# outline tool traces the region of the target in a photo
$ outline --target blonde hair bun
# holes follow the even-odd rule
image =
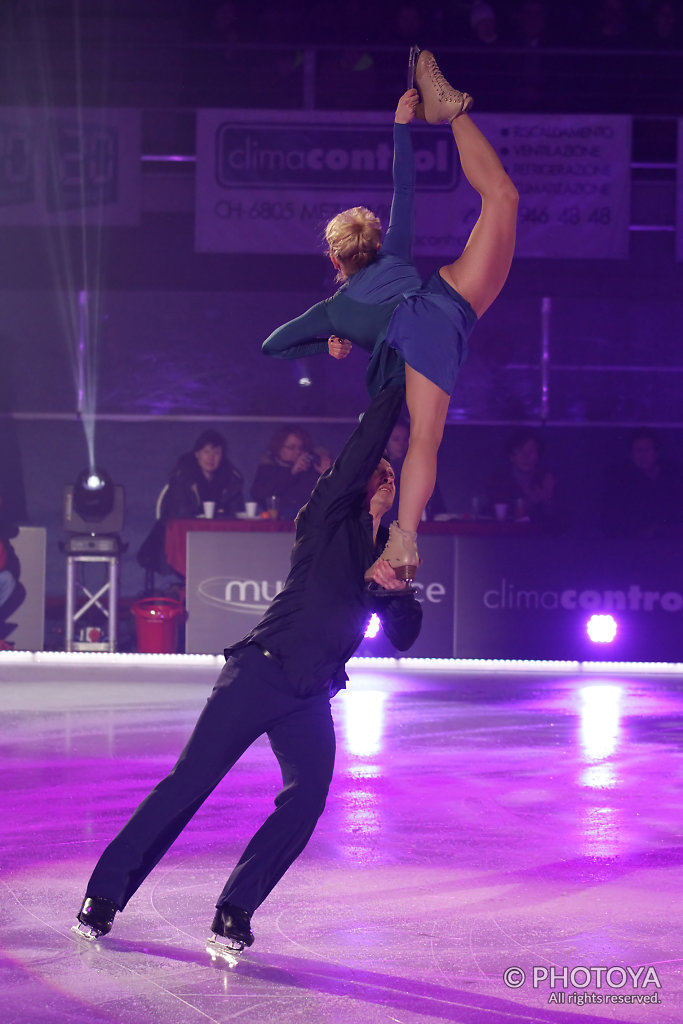
[[[360,206],[349,209],[338,214],[328,222],[325,231],[325,238],[330,252],[339,262],[342,267],[338,276],[344,279],[361,269],[374,260],[381,242],[381,223],[374,213],[365,207]]]

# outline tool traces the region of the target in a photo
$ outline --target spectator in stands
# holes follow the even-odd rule
[[[673,49],[680,48],[683,43],[682,23],[680,7],[671,0],[661,0],[655,3],[650,13],[645,33],[645,44],[648,48],[665,49]]]
[[[550,35],[550,18],[547,4],[542,0],[523,0],[517,6],[516,13],[512,16],[517,35],[513,41],[526,49],[537,49],[547,45],[551,42]]]
[[[215,502],[215,516],[227,518],[235,518],[236,513],[244,510],[243,487],[243,476],[226,456],[226,440],[223,435],[210,428],[199,435],[191,452],[181,455],[171,474],[163,495],[157,519],[137,552],[138,563],[149,573],[167,574],[172,571],[167,564],[164,551],[166,523],[168,519],[193,518],[202,514],[204,501]]]
[[[662,458],[660,437],[653,429],[642,427],[633,431],[629,437],[628,460],[607,469],[602,509],[602,528],[606,536],[623,538],[646,539],[678,534],[683,523],[683,475],[678,465]]]
[[[216,503],[216,515],[234,519],[235,512],[244,511],[243,488],[243,476],[226,456],[226,441],[223,435],[210,428],[199,435],[191,452],[186,453],[181,456],[171,474],[161,510],[161,518],[190,518],[201,514],[204,502],[211,501]]]
[[[487,495],[492,510],[495,505],[507,505],[507,518],[519,520],[529,520],[547,532],[556,532],[562,525],[557,506],[555,476],[543,466],[543,444],[537,432],[530,429],[521,429],[511,434],[506,447],[506,463],[490,480],[487,489]]]
[[[634,41],[632,33],[629,12],[623,0],[602,0],[594,9],[595,24],[589,43],[605,49],[631,47]]]
[[[325,449],[316,451],[309,435],[300,426],[284,425],[276,430],[271,438],[268,449],[261,458],[251,490],[251,497],[266,511],[274,500],[279,518],[293,520],[302,506],[308,501],[312,490],[324,469],[329,467],[329,454]]]
[[[484,0],[475,0],[470,15],[470,26],[475,41],[488,48],[499,42],[499,38],[496,13],[493,7]]]
[[[395,506],[397,503],[400,490],[400,481],[401,471],[408,449],[409,436],[410,432],[409,423],[402,419],[399,419],[393,429],[386,446],[386,453],[395,475],[395,491],[396,495]],[[433,493],[426,506],[425,515],[425,520],[433,520],[435,516],[446,513],[446,507],[440,491],[438,481],[435,485]]]
[[[511,98],[520,110],[544,110],[548,99],[547,69],[549,65],[541,52],[552,43],[548,5],[541,0],[523,0],[517,6],[512,19],[513,36],[512,43],[524,50]]]
[[[417,40],[424,38],[425,28],[425,22],[424,5],[411,2],[401,2],[393,13],[393,24],[388,24],[385,38],[391,45],[404,45],[409,47],[415,44]]]

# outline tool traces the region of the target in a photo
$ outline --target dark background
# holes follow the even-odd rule
[[[655,4],[626,4],[625,32],[607,32],[597,16],[601,4],[546,4],[545,34],[533,47],[521,35],[525,4],[497,3],[499,40],[486,47],[471,33],[468,4],[279,4],[44,2],[14,2],[3,5],[0,85],[5,105],[108,105],[140,108],[143,134],[142,218],[139,227],[95,229],[7,228],[0,249],[0,487],[21,521],[48,527],[48,593],[63,594],[64,566],[60,551],[62,489],[87,462],[83,429],[77,420],[70,337],[63,311],[64,281],[79,289],[85,279],[82,254],[98,253],[96,458],[126,490],[128,514],[123,538],[131,544],[122,564],[122,591],[130,597],[143,585],[133,554],[152,523],[155,498],[174,462],[212,417],[229,438],[229,455],[249,482],[276,421],[304,421],[318,441],[336,452],[365,404],[364,357],[355,354],[343,364],[320,358],[308,364],[314,385],[302,389],[295,364],[264,360],[258,348],[272,328],[334,290],[323,257],[196,255],[193,240],[195,109],[200,106],[299,109],[392,109],[403,87],[409,37],[435,49],[446,74],[474,94],[478,110],[633,114],[632,203],[629,259],[623,261],[517,260],[503,293],[475,331],[470,359],[454,396],[440,460],[440,485],[450,511],[466,511],[498,462],[512,425],[539,425],[567,512],[569,536],[595,537],[604,466],[624,457],[627,433],[635,423],[658,424],[667,456],[683,461],[681,374],[682,273],[674,252],[676,117],[680,112],[680,4],[676,32],[663,42],[654,35]],[[540,425],[540,303],[552,298],[550,420]]]

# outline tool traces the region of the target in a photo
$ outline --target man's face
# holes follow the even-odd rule
[[[371,514],[383,515],[393,504],[395,493],[394,473],[392,467],[386,459],[382,459],[369,481],[366,490],[368,507]]]
[[[198,464],[202,472],[209,478],[216,472],[223,458],[223,452],[222,447],[210,444],[208,444],[195,453]]]
[[[511,462],[513,466],[517,471],[527,473],[534,472],[538,465],[540,454],[537,442],[533,439],[529,439],[523,444],[515,449],[511,455]]]

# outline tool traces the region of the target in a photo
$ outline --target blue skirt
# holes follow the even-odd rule
[[[430,380],[450,395],[454,389],[459,370],[467,355],[467,340],[477,318],[470,304],[442,278],[437,269],[425,282],[419,292],[407,296],[395,309],[388,327],[385,344],[398,351],[406,364]]]

